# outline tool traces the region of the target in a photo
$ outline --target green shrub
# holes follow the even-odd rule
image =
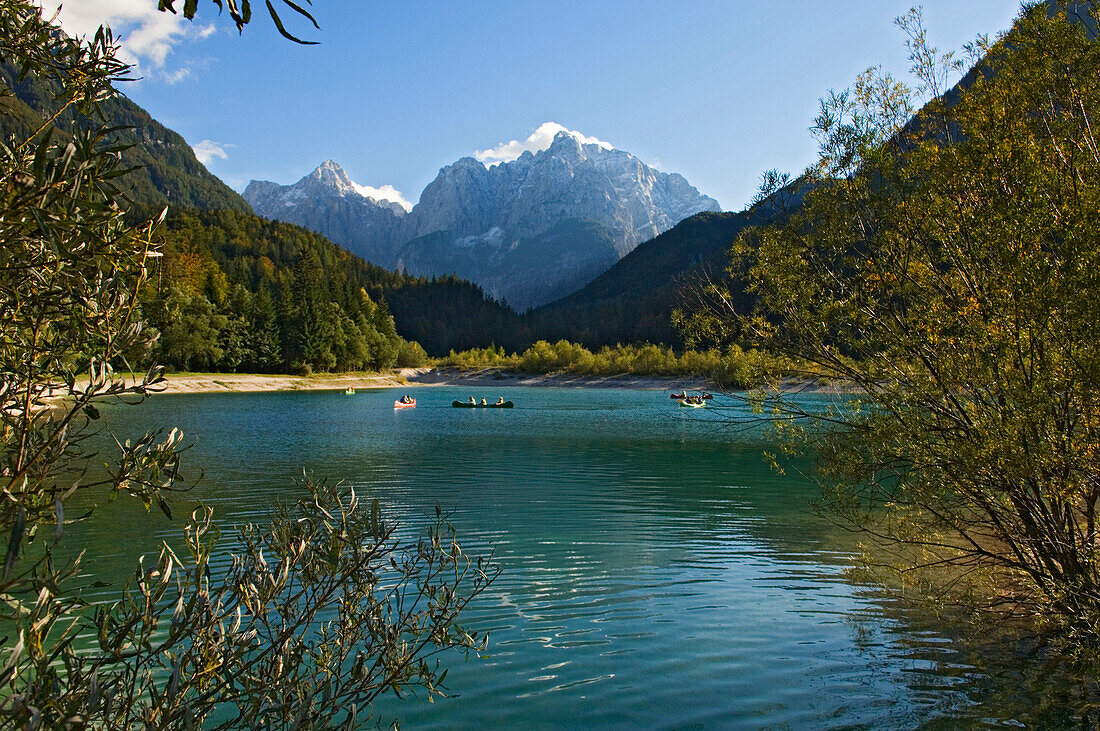
[[[397,344],[397,354],[396,365],[399,367],[418,367],[426,365],[429,361],[429,357],[424,349],[418,342],[401,339]]]

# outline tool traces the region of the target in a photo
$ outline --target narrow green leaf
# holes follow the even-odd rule
[[[282,21],[270,0],[265,0],[270,15],[280,34],[289,40],[302,45],[317,45],[316,41],[305,41],[289,33],[285,28]]]
[[[284,3],[309,20],[318,31],[320,27],[313,16],[298,4],[292,0],[283,0]]]
[[[11,570],[14,566],[15,560],[17,559],[26,525],[27,514],[24,508],[20,506],[13,525],[9,541],[5,562],[3,578],[7,580]]]

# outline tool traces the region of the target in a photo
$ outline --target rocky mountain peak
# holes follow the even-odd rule
[[[602,149],[597,145],[585,145],[572,134],[566,131],[561,131],[555,135],[550,146],[546,151],[546,155],[561,157],[567,159],[585,159],[586,147],[591,147],[595,149]]]
[[[331,159],[323,162],[306,177],[341,192],[355,192],[352,182],[343,168],[337,163]]]
[[[243,194],[246,201],[253,201],[254,210],[261,215],[299,225],[325,235],[335,242],[375,263],[391,267],[395,257],[395,242],[402,243],[404,236],[400,232],[400,226],[407,212],[403,204],[388,198],[392,196],[400,199],[400,194],[389,185],[379,189],[366,187],[352,181],[344,169],[333,160],[326,160],[291,186],[265,181],[250,181]]]
[[[250,189],[254,197],[278,197],[284,207],[294,206],[304,199],[343,198],[358,204],[377,207],[387,210],[402,218],[407,212],[407,206],[399,192],[391,186],[373,188],[355,183],[338,163],[330,159],[323,162],[309,174],[290,186],[282,186],[264,181],[252,181],[246,189],[246,197]]]
[[[578,289],[637,246],[698,212],[720,210],[716,201],[700,193],[682,177],[654,170],[632,155],[595,139],[547,122],[519,156],[508,156],[518,143],[507,143],[504,153],[461,158],[441,168],[410,211],[377,198],[381,190],[357,185],[337,163],[328,159],[294,186],[252,183],[244,195],[260,214],[295,222],[322,233],[370,261],[389,268],[404,267],[412,274],[425,275],[457,273],[482,285],[486,292],[520,307],[534,306]]]

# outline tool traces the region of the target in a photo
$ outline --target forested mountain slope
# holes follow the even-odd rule
[[[100,103],[99,108],[109,126],[118,128],[106,140],[113,145],[128,145],[121,153],[123,162],[134,170],[118,181],[130,200],[138,203],[162,206],[169,204],[211,210],[226,209],[250,213],[252,209],[243,198],[206,169],[198,160],[183,137],[154,120],[150,114],[123,95]],[[68,109],[58,114],[59,105],[55,98],[57,91],[33,75],[20,80],[18,70],[9,64],[0,64],[0,87],[12,92],[0,98],[5,111],[0,117],[0,134],[25,138],[39,129],[56,114],[51,126],[56,134],[64,136],[77,124],[87,124],[88,120]]]
[[[672,311],[684,305],[687,294],[713,277],[722,276],[728,264],[728,250],[742,230],[749,226],[767,224],[776,220],[800,199],[791,187],[741,213],[701,213],[683,221],[672,229],[640,245],[609,270],[577,292],[532,312],[528,317],[528,327],[541,337],[564,338],[592,347],[644,341],[682,346],[682,335],[672,324]],[[739,296],[744,291],[737,286]]]
[[[147,318],[160,332],[154,356],[176,368],[272,371],[389,367],[401,355],[416,357],[415,349],[404,340],[421,341],[433,354],[480,344],[484,338],[518,347],[524,343],[512,337],[523,331],[514,312],[486,298],[479,287],[453,277],[434,279],[398,275],[367,263],[319,235],[293,225],[265,220],[254,215],[248,202],[208,171],[197,159],[185,140],[122,95],[99,105],[105,123],[117,128],[103,143],[122,146],[122,161],[132,170],[114,182],[127,193],[133,219],[154,217],[167,205],[169,213],[162,228],[165,255],[142,304]],[[91,123],[71,109],[60,110],[53,87],[32,76],[20,79],[16,68],[0,63],[0,87],[9,92],[0,97],[0,133],[21,140],[41,129],[64,139],[76,125]],[[392,313],[387,302],[392,297],[400,304]]]
[[[524,339],[518,317],[509,309],[486,298],[476,285],[452,278],[419,278],[392,272],[370,264],[307,229],[234,211],[182,210],[172,207],[162,229],[164,255],[143,301],[146,317],[161,333],[155,354],[159,360],[176,368],[251,371],[378,369],[416,360],[418,350],[405,340],[419,341],[432,354],[470,347],[497,333],[517,336],[500,342],[518,348]],[[149,211],[135,210],[134,217]]]
[[[529,319],[532,330],[546,335],[552,339],[563,338],[593,347],[643,341],[679,344],[681,338],[671,323],[671,311],[679,304],[679,291],[682,285],[697,280],[709,268],[722,268],[724,254],[735,236],[747,223],[747,214],[717,213],[702,213],[685,220],[670,230],[640,245],[609,270],[577,292],[531,313]]]

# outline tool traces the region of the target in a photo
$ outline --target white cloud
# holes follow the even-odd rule
[[[205,139],[200,142],[192,146],[195,156],[202,164],[206,164],[215,158],[224,159],[228,159],[228,154],[226,150],[233,147],[233,144],[220,143],[209,139]]]
[[[391,185],[384,185],[378,188],[358,184],[353,182],[352,185],[361,195],[379,200],[394,202],[402,206],[406,211],[410,211],[413,206],[404,196],[401,192]]]
[[[169,85],[173,85],[193,76],[191,69],[187,67],[182,67],[174,71],[164,73],[159,76]]]
[[[121,58],[139,68],[139,73],[147,73],[148,68],[158,72],[165,66],[168,56],[176,45],[186,39],[205,39],[215,32],[215,25],[199,26],[185,19],[181,15],[158,11],[156,0],[42,0],[38,0],[49,16],[60,6],[59,21],[63,29],[72,36],[92,36],[101,24],[108,24],[114,32],[115,37],[121,44]],[[170,84],[182,79],[178,72],[169,72],[166,76]]]
[[[612,149],[612,145],[593,137],[586,136],[579,132],[568,129],[556,122],[546,122],[541,125],[524,141],[513,140],[475,153],[475,159],[488,165],[515,160],[526,151],[534,153],[549,148],[555,136],[560,132],[565,132],[585,144],[595,144],[607,149]]]

